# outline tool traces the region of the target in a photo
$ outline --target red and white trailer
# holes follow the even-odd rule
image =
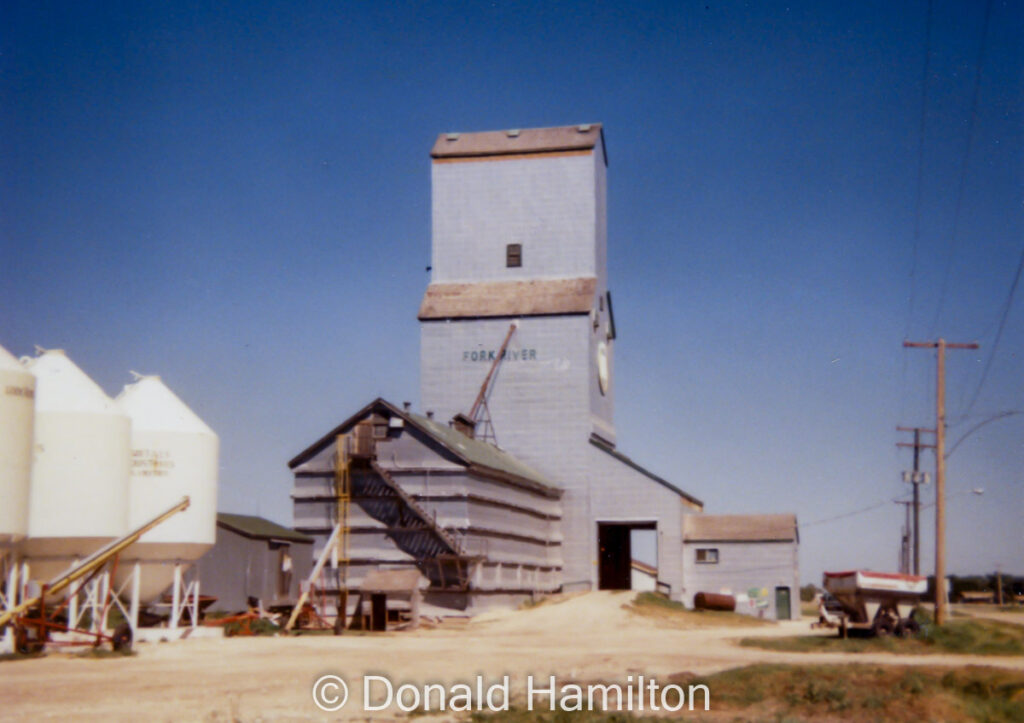
[[[876,635],[897,634],[906,637],[917,632],[919,628],[912,616],[913,609],[922,601],[927,590],[927,577],[921,576],[860,570],[825,572],[823,576],[823,587],[840,605],[842,611],[827,611],[824,604],[820,607],[821,621],[827,625],[838,627],[845,638],[847,629],[871,630]]]

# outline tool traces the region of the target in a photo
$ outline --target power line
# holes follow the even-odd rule
[[[990,417],[977,424],[966,432],[953,444],[945,456],[948,458],[962,442],[966,440],[969,436],[982,427],[992,422],[1015,415],[1021,414],[1023,410],[1007,410]]]
[[[803,528],[847,518],[866,513],[887,505],[892,504],[889,498],[875,504],[846,513],[834,516],[800,524],[800,527]]]
[[[948,255],[940,289],[939,300],[929,337],[934,337],[944,304],[957,243],[969,160],[973,143],[974,129],[976,119],[981,77],[987,43],[988,30],[991,13],[992,0],[987,0],[974,81],[970,114],[968,118],[968,132],[966,145],[961,165]]]
[[[982,375],[966,410],[960,417],[961,420],[969,415],[975,404],[986,381],[998,348],[1012,304],[1014,296],[1024,268],[1024,249],[1023,247],[1014,278],[1012,282],[1005,302],[1001,311],[1001,315],[995,339],[983,369]]]

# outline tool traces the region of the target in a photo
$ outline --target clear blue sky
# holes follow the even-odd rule
[[[19,355],[60,346],[113,396],[129,379],[129,370],[159,374],[222,438],[221,509],[291,521],[289,458],[374,396],[418,404],[418,304],[428,279],[430,232],[429,148],[438,132],[604,122],[609,156],[609,261],[617,324],[617,423],[621,450],[706,501],[708,513],[795,511],[801,522],[802,577],[815,582],[823,568],[895,568],[902,509],[888,501],[906,491],[899,478],[911,455],[896,449],[896,424],[932,426],[934,355],[900,348],[903,338],[981,341],[982,350],[949,355],[950,441],[997,411],[1024,409],[1024,288],[1012,300],[995,357],[968,419],[963,418],[987,364],[1024,243],[1024,6],[993,0],[984,40],[986,1],[934,0],[920,187],[918,183],[928,4],[879,2],[737,3],[705,1],[661,3],[84,3],[6,2],[0,27],[0,344]],[[984,426],[950,456],[950,571],[1003,567],[1024,574],[1024,418],[1023,414]],[[814,522],[878,504],[877,508],[830,523]],[[932,568],[930,508],[923,559]]]

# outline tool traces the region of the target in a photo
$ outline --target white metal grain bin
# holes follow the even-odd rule
[[[116,399],[117,407],[132,420],[132,456],[129,521],[132,528],[142,524],[187,495],[191,503],[187,510],[171,518],[145,535],[124,554],[115,582],[119,585],[131,571],[132,561],[142,561],[140,597],[143,602],[152,601],[173,582],[174,563],[192,562],[204,554],[215,542],[218,470],[218,436],[156,376],[146,376],[127,386]]]
[[[35,449],[30,491],[28,537],[22,545],[22,552],[30,563],[30,578],[45,581],[63,571],[74,559],[86,556],[128,530],[128,481],[130,457],[130,421],[101,389],[60,350],[50,350],[24,362],[36,378],[36,401],[34,435]]]
[[[28,528],[28,505],[31,476],[34,418],[35,377],[23,367],[21,363],[4,348],[0,346],[0,559],[11,545],[25,536]]]

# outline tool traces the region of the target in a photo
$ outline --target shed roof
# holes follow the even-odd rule
[[[544,476],[509,453],[487,442],[469,437],[439,421],[399,409],[394,405],[381,398],[377,398],[322,437],[288,462],[289,468],[294,469],[315,456],[327,446],[335,443],[336,436],[350,429],[358,422],[373,412],[384,413],[388,416],[396,416],[433,439],[457,458],[472,472],[509,477],[550,497],[560,497],[563,491]]]
[[[463,283],[440,283],[428,285],[417,317],[422,320],[434,319],[544,315],[548,314],[589,313],[594,303],[596,279],[592,277],[581,278]]]
[[[798,529],[796,515],[791,513],[778,514],[726,515],[687,515],[684,519],[683,541],[722,542],[740,541],[744,542],[767,541],[798,541]]]
[[[527,154],[590,150],[603,141],[602,125],[598,123],[569,126],[462,133],[440,133],[430,153],[433,159]]]
[[[302,533],[257,516],[252,516],[217,512],[217,525],[249,538],[270,540],[277,539],[303,543],[312,543],[314,539]]]

